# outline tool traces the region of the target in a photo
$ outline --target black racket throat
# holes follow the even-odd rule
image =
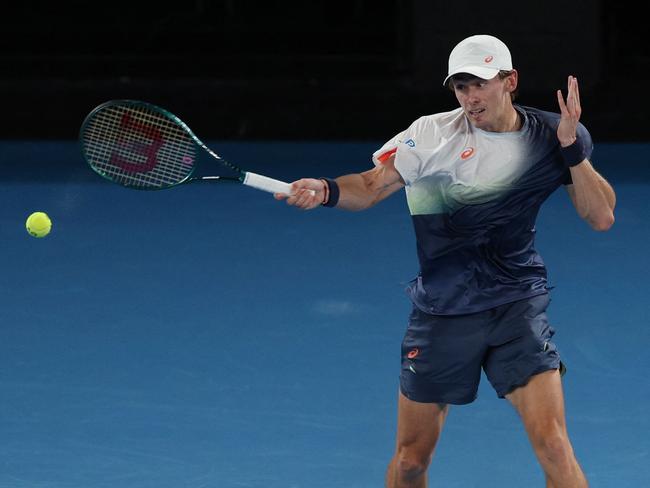
[[[210,183],[220,182],[243,183],[243,177],[218,176],[217,176],[200,176],[194,177],[189,179],[188,183]]]

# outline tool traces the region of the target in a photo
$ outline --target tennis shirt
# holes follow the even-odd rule
[[[406,196],[415,231],[420,271],[406,290],[413,302],[423,312],[436,315],[454,315],[478,312],[522,299],[548,293],[547,271],[544,262],[535,248],[535,222],[541,205],[561,184],[571,184],[570,173],[561,153],[556,133],[561,115],[515,104],[515,109],[522,115],[523,125],[519,131],[502,133],[485,131],[472,126],[460,108],[449,112],[423,116],[373,154],[374,164],[381,165],[391,154],[395,154],[395,167],[406,184]],[[593,148],[591,137],[583,125],[579,124],[576,142],[584,159],[590,158]]]

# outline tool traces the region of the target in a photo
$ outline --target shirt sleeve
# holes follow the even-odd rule
[[[418,136],[423,127],[424,118],[420,118],[413,123],[408,129],[399,133],[388,141],[379,149],[373,153],[372,158],[375,165],[378,166],[384,163],[393,155],[395,155],[395,167],[407,186],[416,181],[421,175],[423,164],[423,160],[420,153],[416,148]]]
[[[372,159],[375,165],[378,166],[384,163],[391,156],[396,153],[398,145],[403,139],[407,131],[403,131],[398,134],[389,140],[379,149],[374,152],[372,156]]]

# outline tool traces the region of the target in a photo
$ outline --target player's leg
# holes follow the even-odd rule
[[[446,417],[448,409],[447,405],[434,403],[421,403],[410,400],[400,392],[398,406],[398,420],[396,450],[387,470],[386,483],[386,488],[422,488],[426,486],[427,470],[430,463]]]
[[[505,396],[514,406],[522,419],[524,425],[535,453],[546,475],[548,488],[584,488],[588,486],[586,479],[575,457],[569,438],[566,426],[563,395],[560,375],[557,369],[534,375],[527,384],[513,391]]]
[[[447,404],[466,404],[475,400],[480,378],[481,366],[486,349],[482,327],[486,319],[486,314],[481,313],[457,317],[436,316],[427,314],[414,307],[409,318],[409,323],[402,345],[402,357],[396,450],[387,472],[386,483],[388,488],[426,487],[427,470],[447,414]]]
[[[546,310],[550,300],[548,295],[541,295],[502,306],[498,308],[495,321],[490,328],[488,339],[490,345],[484,365],[485,373],[500,397],[508,399],[514,406],[522,419],[536,455],[547,477],[547,486],[553,488],[583,488],[587,486],[585,478],[576,460],[567,434],[562,387],[559,370],[562,366],[557,348],[551,340],[554,334],[553,328],[549,325]]]

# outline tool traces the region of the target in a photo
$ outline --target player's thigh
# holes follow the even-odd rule
[[[527,384],[512,391],[505,396],[518,412],[528,433],[534,440],[549,435],[565,434],[566,429],[564,399],[560,374],[558,370],[549,370],[531,377]]]
[[[440,436],[448,411],[448,406],[444,404],[417,402],[409,399],[400,392],[399,396],[398,409],[397,451],[409,450],[422,457],[429,457],[434,449]]]
[[[499,320],[494,323],[488,336],[489,347],[484,362],[483,367],[487,377],[501,398],[526,385],[533,376],[546,371],[559,369],[561,365],[559,353],[552,339],[554,332],[548,321],[546,311],[549,301],[548,295],[540,295],[500,307]]]

